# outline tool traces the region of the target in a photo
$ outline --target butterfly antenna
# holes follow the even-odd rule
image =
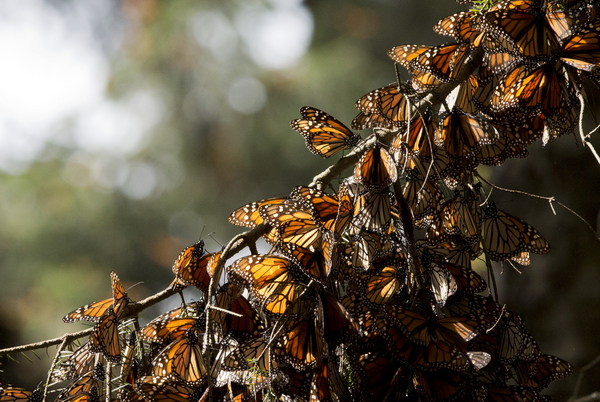
[[[202,240],[204,230],[206,226],[206,224],[204,224],[200,235],[199,238],[199,240]]]
[[[217,232],[212,232],[207,235],[214,241],[221,246],[222,250],[224,248],[223,244],[222,244],[211,235]]]
[[[139,282],[134,284],[128,288],[127,287],[127,292],[136,286],[137,286],[144,283],[145,282],[141,281]]]

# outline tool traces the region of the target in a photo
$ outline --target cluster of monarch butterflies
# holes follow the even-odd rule
[[[64,317],[65,322],[84,320],[95,322],[89,341],[64,356],[53,369],[53,381],[73,381],[56,397],[59,402],[103,400],[107,382],[122,401],[220,401],[298,400],[315,401],[549,401],[540,393],[554,380],[572,374],[570,363],[542,352],[520,316],[495,301],[484,278],[472,268],[473,260],[530,265],[530,254],[548,254],[550,245],[533,226],[493,204],[476,173],[477,165],[500,165],[510,158],[527,156],[527,147],[540,137],[545,144],[572,130],[578,120],[579,97],[588,82],[597,81],[600,62],[600,21],[597,2],[516,0],[496,2],[484,11],[466,11],[444,18],[433,29],[457,42],[438,46],[405,45],[392,48],[388,55],[411,73],[411,79],[371,91],[355,103],[359,113],[350,125],[354,130],[375,129],[366,140],[331,115],[313,107],[304,107],[290,125],[303,136],[310,152],[326,158],[356,146],[364,152],[351,173],[332,193],[297,185],[288,197],[274,197],[247,204],[232,213],[229,222],[248,228],[267,227],[263,237],[272,249],[266,254],[253,254],[225,264],[226,278],[212,301],[206,298],[222,252],[206,253],[202,240],[182,251],[173,266],[172,291],[195,285],[203,294],[201,300],[163,314],[139,329],[128,315],[129,298],[116,275],[112,274],[113,298],[83,306]],[[449,83],[456,87],[440,109],[420,111],[414,105],[430,91]],[[0,402],[41,402],[41,392],[0,385]],[[205,332],[207,318],[212,324],[212,341]],[[462,70],[477,60],[467,75]],[[119,370],[118,376],[105,376]]]

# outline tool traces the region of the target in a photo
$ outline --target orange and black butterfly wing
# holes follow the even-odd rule
[[[259,208],[265,205],[275,204],[279,204],[287,198],[273,197],[250,203],[243,206],[234,211],[229,217],[229,222],[235,225],[245,227],[254,228],[264,221],[259,212]]]
[[[93,322],[98,322],[102,316],[113,303],[113,298],[108,299],[86,305],[75,310],[63,317],[63,321],[69,323],[81,320],[85,320]]]
[[[118,318],[128,304],[128,299],[127,294],[116,273],[111,272],[111,276],[113,293],[113,307],[114,313]]]
[[[239,296],[230,304],[229,311],[230,311],[239,315],[229,314],[225,315],[223,326],[223,329],[228,333],[232,333],[236,339],[241,340],[257,336],[260,330],[264,329],[264,326],[260,317],[254,310],[251,305],[245,297]]]
[[[315,154],[327,158],[352,146],[356,145],[361,137],[354,133],[338,120],[326,113],[318,109],[310,107],[303,107],[300,111],[304,118],[302,119],[296,119],[291,122],[292,128],[304,136],[308,149]]]
[[[157,356],[152,363],[153,367],[152,371],[154,375],[168,378],[174,381],[182,381],[191,386],[200,386],[206,381],[207,371],[202,354],[202,344],[199,342],[197,332],[193,329],[186,331],[186,335],[179,339],[174,341],[163,349]]]
[[[288,307],[298,296],[297,282],[297,270],[291,261],[285,258],[281,257],[266,255],[260,255],[258,256],[248,256],[235,261],[232,265],[227,268],[228,275],[232,282],[240,284],[246,287],[250,293],[251,301],[256,304],[258,308],[263,308],[269,313],[278,315],[284,313]]]
[[[324,319],[324,335],[330,344],[335,344],[339,342],[345,342],[358,337],[361,332],[360,328],[346,309],[337,299],[332,296],[323,294],[321,297],[323,307]]]
[[[43,396],[42,389],[38,389],[31,391],[21,388],[9,386],[4,386],[0,383],[0,402],[42,402]]]
[[[118,320],[111,307],[102,317],[100,321],[94,326],[93,331],[90,337],[90,347],[93,353],[102,353],[106,359],[112,362],[119,363],[121,359],[121,349],[119,331]]]
[[[147,324],[147,325],[140,329],[139,334],[140,340],[161,345],[165,345],[184,336],[188,330],[198,325],[198,320],[195,318],[189,317],[187,318],[173,318],[154,320]]]
[[[201,402],[205,400],[205,395],[207,390],[200,388],[194,388],[183,383],[171,380],[165,377],[153,376],[146,376],[139,379],[135,386],[135,391],[147,401],[158,402],[187,402],[196,401]]]
[[[326,345],[323,341],[323,332],[313,316],[296,320],[292,320],[287,323],[283,334],[274,350],[275,355],[281,362],[290,364],[296,369],[300,370],[315,369],[321,362],[325,351]]]

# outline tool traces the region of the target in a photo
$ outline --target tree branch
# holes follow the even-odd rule
[[[550,204],[555,203],[559,205],[574,215],[586,225],[594,235],[596,239],[600,241],[600,236],[596,232],[592,226],[581,216],[570,208],[558,201],[553,197],[547,197],[529,193],[523,191],[517,190],[508,189],[500,187],[490,182],[484,178],[475,171],[475,175],[482,181],[489,185],[493,188],[501,191],[529,196],[535,198],[543,199],[549,201]]]

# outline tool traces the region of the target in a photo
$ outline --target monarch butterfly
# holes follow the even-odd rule
[[[320,249],[316,249],[313,251],[297,245],[293,243],[284,243],[282,247],[282,252],[303,269],[301,270],[319,281],[321,281],[327,278],[331,270],[331,265],[328,266],[325,259],[324,250]]]
[[[479,326],[476,332],[479,333],[478,337],[482,336],[482,332],[488,329],[497,322],[499,316],[502,308],[490,298],[474,294],[467,295],[463,294],[455,296],[448,301],[445,306],[440,309],[442,314],[446,317],[458,317],[462,316],[475,317],[479,320]],[[475,338],[470,341],[474,343]]]
[[[475,114],[478,110],[477,104],[475,101],[474,97],[479,85],[478,81],[474,75],[470,75],[467,79],[460,84],[456,92],[453,91],[447,98],[447,102],[451,107],[455,107],[464,113]]]
[[[561,41],[576,34],[581,28],[586,26],[595,20],[597,12],[594,5],[588,4],[575,9],[560,9],[553,5],[549,4],[546,11],[546,18],[550,26],[556,35]]]
[[[321,245],[323,227],[315,221],[311,212],[306,210],[298,201],[289,200],[288,202],[277,205],[272,205],[264,206],[259,209],[261,215],[266,221],[277,229],[277,242],[290,242],[306,248],[316,245]]]
[[[313,402],[321,402],[337,400],[350,400],[350,396],[338,370],[336,366],[329,361],[328,362],[324,362],[314,375],[311,382],[310,401]]]
[[[63,322],[70,323],[81,320],[85,320],[93,322],[98,322],[111,305],[115,313],[118,316],[122,313],[128,302],[127,294],[124,289],[119,279],[115,273],[111,272],[112,289],[113,293],[113,298],[100,301],[88,304],[73,311],[63,317]]]
[[[383,87],[375,90],[365,95],[356,102],[355,107],[362,112],[371,114],[374,113],[381,118],[384,119],[394,126],[400,126],[401,123],[407,120],[411,109],[411,105],[407,97],[415,92],[406,83],[401,85],[395,82]]]
[[[579,70],[590,72],[600,66],[600,41],[599,37],[600,27],[600,20],[595,22],[579,32],[568,40],[563,46],[560,52],[561,59],[562,61]]]
[[[152,363],[153,368],[152,371],[154,375],[164,377],[176,381],[182,381],[191,386],[199,386],[203,384],[206,379],[207,371],[202,354],[202,346],[198,338],[198,334],[196,328],[192,328],[186,331],[186,335],[174,341],[163,349],[155,358]]]
[[[136,348],[137,338],[135,332],[130,332],[123,355],[123,359],[121,367],[120,376],[121,380],[126,383],[126,387],[121,391],[122,393],[131,391],[134,384],[138,377],[139,362],[136,355]]]
[[[526,147],[534,142],[543,135],[544,127],[544,117],[541,113],[531,118],[529,118],[518,124],[502,124],[492,123],[502,134],[502,138],[506,140],[505,149],[503,152],[507,154],[508,157],[526,157],[528,154]]]
[[[311,314],[307,317],[299,317],[286,323],[283,334],[279,339],[277,344],[273,349],[274,355],[280,362],[289,364],[298,370],[308,370],[315,369],[321,362],[323,358],[327,353],[327,345],[324,341],[323,336],[324,330],[323,326],[322,311],[320,319]]]
[[[361,392],[366,395],[361,400],[382,400],[388,391],[390,382],[397,372],[400,374],[400,378],[406,377],[408,370],[400,367],[400,365],[393,360],[389,354],[381,351],[372,351],[357,356],[356,363],[352,366],[356,368],[356,372],[352,371],[353,377],[353,382],[360,385]]]
[[[454,198],[447,203],[442,209],[443,219],[442,223],[445,230],[449,233],[459,233],[468,238],[478,237],[479,233],[479,228],[481,220],[481,211],[475,198],[457,193]]]
[[[186,402],[191,401],[206,402],[208,395],[208,387],[205,391],[201,388],[194,388],[182,383],[171,380],[167,378],[156,376],[146,376],[141,378],[136,382],[135,391],[146,400],[156,402]]]
[[[380,257],[387,255],[392,252],[392,250],[396,243],[390,236],[371,231],[361,230],[361,232],[353,237],[354,244],[352,252],[352,266],[356,268],[362,268],[362,270],[366,270],[370,269],[373,258]]]
[[[236,352],[225,358],[223,365],[226,369],[237,369],[242,368],[250,370],[255,370],[257,369],[263,372],[272,370],[277,368],[278,364],[271,357],[270,351],[266,348],[269,344],[268,340],[261,336],[261,337],[250,339],[240,345]]]
[[[208,271],[208,265],[215,253],[204,254],[204,243],[201,239],[200,241],[188,247],[182,251],[176,260],[172,268],[173,272],[177,275],[171,286],[175,289],[181,289],[190,286],[195,286],[203,292],[207,293],[211,278]]]
[[[90,345],[89,341],[82,345],[64,362],[65,370],[63,375],[54,379],[57,381],[63,381],[67,379],[72,379],[77,378],[94,369],[95,359],[95,353],[91,351]]]
[[[364,185],[367,189],[376,191],[384,189],[397,180],[397,169],[393,160],[387,150],[377,144],[364,154],[356,165],[354,171],[354,175],[360,184]]]
[[[284,313],[288,307],[298,296],[298,273],[292,262],[286,258],[268,255],[242,257],[226,269],[229,277],[232,281],[247,286],[251,296],[261,308],[263,308],[269,313],[280,315]]]
[[[253,309],[247,299],[243,296],[238,296],[231,304],[229,308],[230,311],[242,315],[241,317],[231,314],[226,314],[223,323],[223,328],[226,333],[230,333],[239,340],[247,339],[249,337],[256,337],[261,330],[265,328],[260,317]]]
[[[515,0],[501,2],[493,6],[482,18],[478,28],[495,33],[511,41],[519,53],[526,57],[533,58],[548,57],[560,47],[559,42],[547,19],[540,0]]]
[[[514,313],[505,312],[503,316],[501,325],[499,329],[500,335],[499,353],[498,356],[500,361],[505,364],[509,364],[520,358],[527,339],[530,335],[526,333],[524,328],[518,323],[518,317],[513,314]]]
[[[92,334],[90,336],[90,347],[92,352],[98,353],[102,353],[107,360],[114,363],[119,363],[121,359],[121,349],[118,322],[118,319],[111,306],[103,315],[98,323],[94,325]]]
[[[388,51],[388,56],[397,63],[409,70],[412,68],[412,62],[416,59],[422,55],[428,53],[432,48],[432,46],[424,45],[403,45],[401,46],[396,46],[389,50]]]
[[[445,149],[448,154],[456,157],[472,156],[480,150],[482,145],[492,144],[498,141],[500,135],[494,127],[481,118],[463,113],[454,107],[453,111],[444,118],[443,123],[436,132],[436,142]]]
[[[180,318],[158,319],[153,320],[144,327],[140,329],[139,336],[140,340],[164,346],[184,336],[188,330],[198,325],[198,318],[188,317],[186,318]]]
[[[473,26],[472,22],[475,13],[470,11],[462,12],[448,16],[436,23],[433,28],[436,33],[442,35],[451,37],[461,43],[471,43],[475,42],[480,34]]]
[[[445,368],[462,371],[469,367],[470,363],[468,357],[461,352],[455,345],[446,343],[440,340],[430,342],[427,346],[415,342],[404,334],[400,327],[394,325],[384,318],[377,318],[376,323],[377,330],[387,341],[389,347],[393,355],[408,365],[421,367],[434,370]]]
[[[572,96],[563,76],[560,72],[562,62],[548,64],[533,70],[523,66],[515,68],[498,87],[490,99],[493,110],[499,111],[520,106],[523,111],[536,114],[542,111],[547,118],[555,116],[561,120],[567,119],[568,110],[571,109],[570,103]]]
[[[277,228],[276,244],[287,243],[293,243],[300,247],[309,249],[322,247],[323,239],[323,233],[322,228],[311,219],[299,220],[286,222]]]
[[[331,196],[326,193],[315,188],[300,186],[296,186],[292,192],[291,197],[296,200],[300,201],[305,207],[312,211],[313,215],[315,221],[320,223],[326,230],[331,230],[337,216],[339,204],[337,199],[333,196]]]
[[[428,399],[433,400],[447,400],[456,396],[462,389],[465,383],[461,374],[454,371],[441,369],[434,372],[425,372],[421,370],[417,370],[412,377],[412,382],[416,392],[423,395]]]
[[[489,353],[480,351],[467,351],[466,353],[471,363],[472,368],[478,371],[485,367],[489,364],[491,360],[491,356]]]
[[[333,155],[357,144],[361,138],[359,134],[354,133],[339,121],[328,114],[318,109],[311,107],[304,107],[299,110],[303,118],[292,120],[291,127],[305,138],[306,145],[313,154],[326,158],[330,157]]]
[[[259,215],[259,208],[265,205],[275,204],[279,204],[288,198],[274,197],[250,203],[243,206],[234,211],[229,217],[229,222],[235,225],[242,226],[250,228],[254,228],[263,222],[263,218]]]
[[[450,44],[432,47],[426,46],[427,47],[418,46],[410,48],[413,45],[395,47],[388,51],[388,55],[394,60],[404,66],[411,71],[417,70],[417,71],[430,74],[436,78],[439,82],[450,82],[455,78],[469,55],[469,44]]]
[[[354,202],[354,195],[350,188],[353,184],[349,179],[345,179],[340,185],[337,197],[339,201],[338,207],[338,211],[332,230],[335,236],[338,237],[342,236],[348,226],[353,218]]]
[[[483,327],[481,322],[478,316],[472,315],[451,316],[435,320],[423,316],[415,311],[404,308],[396,305],[388,304],[385,308],[385,317],[400,328],[401,331],[415,343],[425,346],[436,340],[442,340],[449,344],[466,350],[466,342],[472,340]]]
[[[407,149],[411,156],[416,157],[420,156],[425,157],[430,157],[435,146],[434,139],[434,134],[436,131],[436,125],[432,117],[429,107],[422,115],[419,115],[410,122],[406,133],[400,132],[395,136],[389,151],[391,155],[393,155],[397,161],[401,159],[397,154],[405,149]],[[406,144],[406,148],[401,147],[401,144]]]
[[[449,271],[439,264],[435,264],[431,263],[427,264],[423,263],[426,268],[429,287],[434,296],[435,300],[440,307],[443,307],[449,297],[456,293],[457,289],[457,285],[456,281]]]
[[[360,328],[342,304],[335,297],[322,293],[321,298],[324,322],[324,335],[330,345],[335,345],[341,342],[345,342],[355,338],[361,333]]]
[[[290,366],[286,367],[282,367],[281,370],[284,380],[288,384],[285,388],[281,390],[282,394],[290,397],[291,398],[296,397],[309,398],[309,395],[311,387],[311,374],[303,370],[297,370]]]
[[[374,307],[378,307],[392,302],[394,299],[405,286],[404,278],[407,273],[406,268],[391,263],[390,265],[383,267],[380,271],[367,276],[367,278],[364,282],[365,291],[363,292],[366,299]]]
[[[391,207],[390,192],[386,190],[378,192],[371,192],[358,196],[354,205],[352,227],[359,228],[377,233],[383,233],[387,231],[389,227],[391,219]]]
[[[546,254],[550,251],[550,247],[548,243],[537,230],[527,223],[516,217],[498,209],[492,201],[484,211],[483,238],[483,245],[488,252],[489,256],[492,261],[502,261],[516,257],[524,252],[540,254]]]
[[[153,319],[150,323],[161,321],[167,321],[176,318],[190,318],[199,316],[199,311],[204,311],[204,305],[202,301],[197,301],[195,302],[187,303],[185,306],[176,308],[168,311],[160,315]]]
[[[432,72],[426,71],[415,70],[412,74],[412,78],[409,82],[411,86],[411,90],[418,94],[422,94],[424,92],[431,91],[435,89],[442,84],[442,81],[437,78]]]
[[[21,388],[9,386],[5,386],[0,383],[0,402],[40,402],[43,400],[43,396],[42,389],[38,388],[32,391]]]
[[[363,130],[369,128],[381,128],[390,130],[395,128],[394,124],[380,115],[374,112],[373,113],[363,112],[362,111],[351,121],[351,127],[356,130]]]
[[[61,392],[56,399],[56,402],[60,402],[71,401],[83,395],[88,395],[94,387],[97,391],[102,389],[102,382],[104,379],[104,366],[98,362],[92,371],[90,371],[77,379]]]
[[[405,176],[406,181],[403,188],[403,196],[411,210],[413,214],[414,226],[420,228],[431,223],[434,216],[445,202],[445,198],[436,182],[429,181],[425,181],[416,168],[407,168]]]
[[[569,376],[573,373],[573,366],[564,360],[552,355],[542,354],[536,362],[532,363],[523,362],[515,365],[516,376],[517,382],[521,385],[538,389],[545,389],[553,380]]]

